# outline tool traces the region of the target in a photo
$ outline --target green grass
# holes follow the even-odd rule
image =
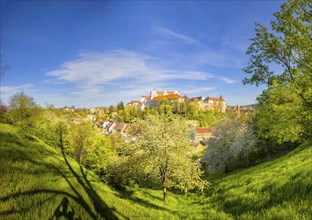
[[[246,169],[224,177],[218,177],[212,180],[214,186],[209,192],[209,201],[213,203],[215,208],[223,210],[237,219],[312,219],[312,149],[311,144],[305,143],[292,152],[284,156],[273,161],[261,164],[252,168]]]
[[[210,178],[212,185],[206,191],[204,195],[185,195],[177,193],[169,192],[169,203],[163,203],[161,190],[156,190],[140,188],[130,188],[126,191],[119,192],[102,183],[93,173],[82,168],[73,160],[62,155],[61,151],[45,144],[40,140],[34,137],[27,137],[20,135],[17,129],[5,124],[0,124],[0,219],[55,219],[58,214],[67,213],[67,219],[154,219],[312,219],[312,145],[307,143],[300,146],[294,151],[276,160],[261,164],[255,167],[239,171],[229,175],[221,175]],[[70,218],[70,212],[74,212],[74,218]]]

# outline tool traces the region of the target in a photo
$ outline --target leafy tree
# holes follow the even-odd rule
[[[125,108],[124,104],[121,100],[121,102],[117,104],[117,110],[124,110]]]
[[[92,144],[95,135],[96,135],[95,131],[92,126],[92,122],[90,121],[82,121],[82,122],[78,124],[74,123],[71,125],[72,137],[74,149],[74,157],[78,163],[82,163],[81,162],[84,156],[86,156],[86,148],[90,145]]]
[[[281,11],[274,14],[275,18],[271,23],[271,31],[261,24],[256,24],[256,37],[251,39],[252,43],[246,52],[250,60],[248,66],[243,70],[248,74],[252,74],[248,79],[247,77],[242,81],[246,84],[253,84],[257,85],[266,84],[267,88],[258,99],[258,103],[259,107],[256,116],[256,123],[259,130],[259,136],[266,138],[271,138],[281,143],[299,141],[305,138],[311,138],[312,132],[312,28],[312,2],[309,0],[290,0],[281,5]],[[280,70],[274,72],[272,68]]]
[[[88,168],[93,170],[99,175],[103,178],[106,177],[108,171],[108,167],[111,166],[116,156],[116,150],[111,139],[107,136],[95,133],[94,134],[90,140],[89,138],[88,144],[84,146],[85,151],[85,155],[82,159],[82,164],[86,166]]]
[[[109,108],[109,113],[111,113],[115,111],[115,107],[112,105],[110,105]]]
[[[183,103],[179,103],[178,108],[178,112],[181,114],[185,114],[186,112],[187,107],[186,102],[181,102]]]
[[[311,122],[311,115],[307,115],[308,111],[303,108],[301,100],[296,94],[292,92],[287,88],[290,84],[282,85],[284,84],[277,84],[273,83],[258,99],[259,106],[256,112],[255,124],[261,137],[267,139],[271,139],[275,142],[281,144],[287,142],[295,142],[302,139],[303,136],[307,134],[304,127],[308,128],[307,122]]]
[[[216,170],[220,168],[224,168],[226,173],[228,173],[230,168],[229,165],[231,158],[238,158],[238,156],[242,156],[246,158],[249,152],[256,144],[256,137],[252,129],[246,124],[241,124],[238,118],[230,118],[226,117],[216,123],[215,128],[212,133],[212,138],[208,139],[207,143],[208,147],[204,158],[206,164],[210,170]]]
[[[210,111],[206,112],[199,112],[198,114],[197,121],[198,119],[200,123],[200,127],[213,127],[215,123],[216,113],[218,112],[213,111]]]
[[[128,122],[126,123],[130,122],[131,118],[130,111],[128,107],[127,109],[123,110],[122,115],[123,120],[121,121]]]
[[[13,123],[16,123],[23,127],[27,127],[32,125],[33,122],[32,119],[37,116],[37,112],[41,110],[40,109],[36,104],[31,96],[29,96],[23,92],[19,92],[12,96],[9,101],[10,112],[9,116],[8,116]]]
[[[160,115],[158,116],[148,115],[145,120],[139,120],[133,124],[131,131],[131,137],[133,141],[128,149],[128,156],[124,156],[123,159],[127,164],[135,170],[137,179],[140,178],[144,178],[161,185],[163,192],[164,201],[167,201],[167,190],[171,187],[179,188],[186,192],[189,190],[197,187],[202,190],[208,184],[200,178],[202,173],[199,168],[199,167],[190,157],[190,153],[191,147],[187,139],[188,132],[188,128],[185,121],[182,118],[173,116],[169,118],[168,116]]]
[[[162,100],[161,98],[159,105],[158,104],[157,108],[159,114],[171,115],[172,113],[172,108],[171,104],[169,100],[165,98],[163,98]]]
[[[197,102],[193,102],[189,101],[186,104],[186,113],[189,114],[194,115],[192,116],[197,117],[200,110],[199,104]]]
[[[41,114],[40,115],[36,125],[35,132],[35,134],[51,146],[57,147],[57,148],[61,147],[64,152],[71,155],[74,154],[71,152],[73,152],[70,146],[70,133],[71,129],[70,129],[68,120],[64,115],[59,112],[55,110],[49,109],[50,110],[46,110]]]

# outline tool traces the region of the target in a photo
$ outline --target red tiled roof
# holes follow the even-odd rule
[[[204,100],[210,101],[208,100],[215,101],[224,101],[224,98],[223,97],[217,98],[208,97]]]
[[[213,128],[196,128],[195,131],[195,133],[211,133],[212,129]]]
[[[181,98],[185,98],[177,94],[172,94],[170,95],[163,96],[161,95],[162,96],[157,96],[152,99],[155,100],[160,100],[165,98],[168,99]]]
[[[141,102],[137,100],[132,100],[134,101],[130,101],[130,102],[126,104],[129,105],[137,104],[141,103]]]
[[[200,101],[200,97],[193,97],[195,98],[191,98],[190,101]]]
[[[202,96],[198,97],[194,97],[189,100],[191,101],[202,101],[203,96],[202,98]]]
[[[157,96],[163,96],[163,94],[165,91],[155,91],[157,92]],[[165,96],[172,95],[174,94],[174,91],[166,91],[167,93],[168,95]]]
[[[128,131],[130,127],[129,123],[128,125],[127,123],[123,131],[124,133]]]
[[[162,96],[164,91],[157,91],[157,96]]]

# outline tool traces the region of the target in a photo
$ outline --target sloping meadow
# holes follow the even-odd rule
[[[278,159],[247,169],[239,171],[229,175],[223,175],[210,179],[212,185],[206,189],[205,194],[197,194],[185,195],[178,192],[170,192],[168,204],[162,201],[162,190],[157,190],[138,188],[131,188],[120,191],[115,190],[102,182],[91,172],[81,167],[73,160],[65,155],[56,147],[48,146],[36,137],[21,134],[17,128],[4,124],[0,124],[0,219],[57,219],[61,217],[68,219],[312,219],[312,149],[311,144],[305,143],[292,152]]]
[[[213,182],[213,186],[209,192],[209,200],[215,209],[220,209],[237,219],[312,219],[312,150],[311,143],[306,143],[299,146],[298,148],[286,155],[273,161],[261,164],[257,166],[237,172],[228,176],[215,178]]]
[[[195,196],[187,196],[180,194],[169,193],[169,202],[164,204],[161,190],[157,190],[137,188],[131,188],[120,191],[116,191],[99,180],[99,178],[90,171],[86,170],[73,160],[65,155],[62,154],[60,149],[46,145],[39,139],[35,137],[26,135],[21,135],[18,129],[9,125],[4,124],[0,124],[1,143],[0,148],[0,219],[57,219],[61,217],[68,219],[135,219],[139,218],[150,219],[178,219],[185,218],[192,219],[197,218],[201,220],[208,210],[202,210],[200,206],[192,206]],[[217,213],[212,209],[213,216]]]

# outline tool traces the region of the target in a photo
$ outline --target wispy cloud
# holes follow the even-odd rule
[[[7,102],[9,101],[10,97],[14,95],[15,93],[23,91],[29,95],[33,95],[36,91],[34,89],[32,84],[21,84],[23,85],[9,86],[1,86],[1,97],[2,101]]]
[[[233,84],[237,82],[236,80],[231,79],[227,77],[222,76],[220,77],[219,78],[219,79],[229,84]]]
[[[155,33],[168,37],[180,40],[186,43],[194,45],[203,45],[200,42],[191,37],[177,32],[163,27],[161,26],[153,26],[152,29]]]
[[[152,90],[155,85],[157,89],[170,90],[168,89],[181,90],[180,82],[201,82],[213,78],[213,74],[209,72],[194,68],[185,68],[178,64],[172,64],[171,60],[162,59],[142,53],[124,50],[114,50],[101,53],[93,52],[82,53],[75,59],[63,63],[59,68],[46,73],[48,77],[45,83],[62,83],[62,86],[67,83],[72,88],[68,94],[74,101],[78,97],[85,103],[93,100],[93,103],[98,103],[98,106],[112,104],[117,101],[134,99],[138,99],[142,95],[148,95],[148,92]]]
[[[173,69],[168,67],[167,63],[144,54],[128,51],[117,50],[104,53],[81,53],[77,59],[63,63],[59,69],[47,72],[47,75],[60,82],[67,82],[76,84],[80,90],[86,91],[93,94],[97,93],[106,85],[117,84],[121,85],[130,84],[148,84],[174,80],[206,80],[212,77],[212,74],[204,71],[190,70],[179,70],[178,67]]]
[[[113,50],[105,52],[87,52],[82,53],[75,59],[63,63],[59,68],[46,73],[48,77],[47,83],[63,83],[62,86],[68,84],[70,88],[68,94],[74,102],[73,105],[79,106],[79,101],[84,104],[91,102],[100,106],[113,104],[118,101],[127,101],[133,99],[138,99],[142,95],[147,95],[155,85],[158,89],[168,90],[172,89],[191,96],[206,95],[208,92],[215,91],[215,88],[206,83],[204,87],[203,81],[214,80],[220,80],[230,84],[237,82],[235,80],[203,70],[202,66],[197,64],[194,60],[190,59],[190,65],[184,65],[180,62],[172,62],[172,60],[167,60],[163,58],[153,56],[140,52],[136,52],[125,50]],[[187,83],[193,85],[187,88],[182,83]]]
[[[21,91],[28,90],[34,86],[31,84],[21,84],[23,85],[13,86],[1,86],[1,91],[3,94],[12,93],[20,92]]]

